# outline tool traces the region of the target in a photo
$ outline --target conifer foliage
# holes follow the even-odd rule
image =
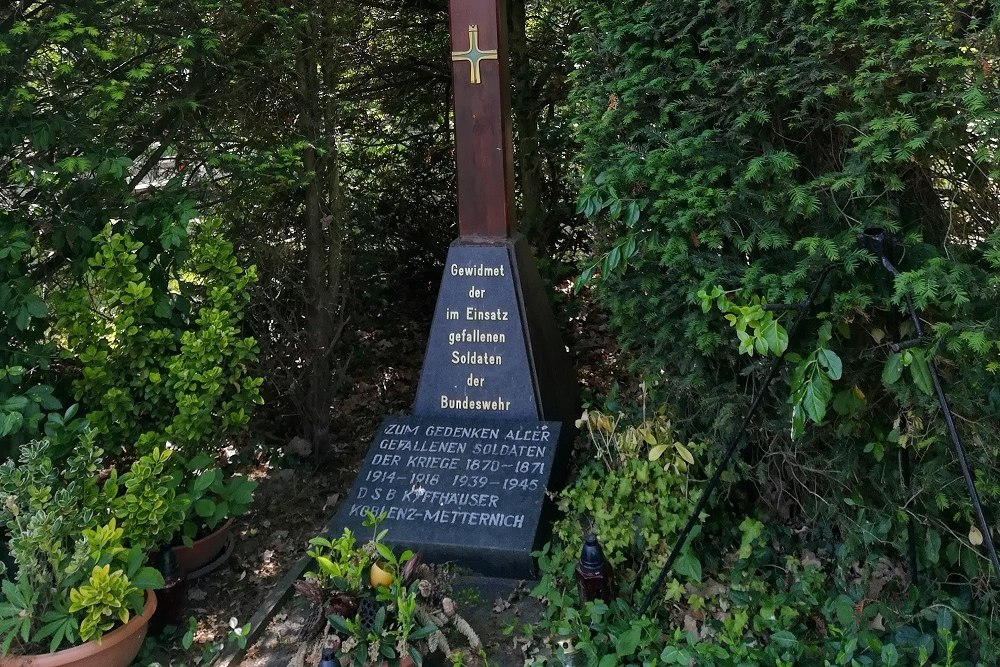
[[[584,278],[600,278],[600,290],[624,341],[667,398],[680,405],[676,421],[692,434],[720,438],[733,431],[752,399],[771,357],[785,354],[783,380],[774,384],[749,439],[760,491],[784,515],[792,508],[867,532],[867,539],[895,544],[904,553],[904,517],[915,514],[927,539],[921,563],[958,568],[972,578],[985,564],[969,536],[972,519],[927,373],[930,358],[939,364],[988,505],[1000,515],[996,429],[1000,415],[1000,312],[1000,240],[998,34],[997,6],[989,2],[922,0],[792,0],[788,2],[636,0],[618,3],[584,2],[576,46],[575,101],[585,175],[579,209],[592,219],[603,246]],[[895,279],[857,240],[861,231],[881,227],[898,242],[891,259],[902,271]],[[787,335],[798,310],[775,310],[766,304],[800,304],[828,268],[816,302],[791,340]],[[920,313],[929,338],[916,347],[895,351],[891,344],[915,337],[905,308],[908,295]],[[913,486],[905,493],[900,457],[914,456]],[[862,510],[845,517],[843,499]]]

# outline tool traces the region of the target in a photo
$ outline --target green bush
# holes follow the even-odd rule
[[[905,553],[905,523],[915,523],[923,571],[933,579],[963,581],[983,596],[986,561],[978,548],[971,511],[929,382],[927,360],[939,363],[987,508],[1000,507],[997,428],[1000,423],[1000,248],[997,138],[1000,134],[997,15],[993,3],[919,0],[861,3],[850,0],[795,0],[783,3],[640,0],[619,3],[584,2],[574,52],[581,65],[574,76],[578,129],[586,175],[579,206],[596,224],[602,255],[584,277],[600,276],[599,290],[617,332],[659,394],[677,406],[672,418],[681,431],[715,441],[732,434],[759,388],[770,355],[789,349],[779,379],[764,397],[760,416],[747,435],[760,501],[779,517],[794,513],[817,535],[832,534],[863,551],[889,544],[897,557]],[[860,231],[884,227],[901,242],[895,281],[856,241]],[[811,313],[790,340],[783,340],[797,311],[765,311],[766,303],[801,303],[826,269],[831,268]],[[930,338],[921,346],[894,354],[889,343],[914,337],[904,304],[909,295],[920,310]],[[915,474],[908,490],[901,470],[911,456]]]
[[[12,223],[6,213],[0,212],[0,460],[14,453],[19,446],[40,433],[46,414],[61,409],[61,404],[54,394],[48,375],[52,352],[44,337],[48,314],[48,309],[36,284],[30,278],[28,268],[32,251],[24,228]]]
[[[969,590],[952,585],[913,587],[905,564],[893,556],[895,547],[888,535],[893,523],[867,509],[857,509],[856,522],[864,528],[837,543],[828,536],[819,539],[797,525],[794,530],[773,520],[767,524],[724,501],[710,504],[668,576],[643,617],[635,615],[695,505],[700,479],[687,479],[692,463],[702,464],[707,448],[691,443],[681,446],[661,413],[634,426],[623,426],[624,418],[589,411],[583,418],[594,449],[594,458],[556,499],[564,517],[555,525],[553,541],[538,554],[542,578],[533,592],[547,607],[534,636],[568,638],[578,654],[571,658],[557,646],[551,661],[533,660],[534,665],[584,664],[604,667],[658,664],[707,667],[742,667],[748,665],[919,665],[950,667],[993,664],[998,658],[996,622],[982,614]],[[574,567],[581,550],[582,536],[589,528],[598,534],[608,560],[614,565],[615,600],[582,602],[573,583]],[[940,550],[940,539],[924,547],[927,556]]]
[[[0,601],[0,655],[44,653],[96,639],[144,609],[145,589],[163,587],[162,574],[145,565],[159,534],[172,532],[183,514],[183,501],[168,491],[147,470],[158,474],[171,452],[156,452],[139,458],[128,472],[119,478],[115,469],[106,469],[94,431],[85,431],[74,437],[70,450],[58,459],[50,441],[27,443],[22,447],[17,461],[10,460],[0,466],[0,524],[8,535],[10,552],[16,564],[15,572],[6,572],[0,563],[3,597]]]
[[[247,424],[252,407],[259,402],[262,379],[251,375],[257,352],[257,342],[241,333],[241,325],[255,271],[238,266],[231,245],[219,236],[217,222],[210,220],[188,222],[194,211],[182,209],[178,223],[191,224],[190,236],[183,226],[166,225],[160,248],[151,247],[108,225],[94,240],[97,248],[79,285],[62,293],[55,302],[57,339],[61,340],[63,358],[79,367],[79,375],[73,384],[76,397],[94,429],[107,441],[109,452],[145,452],[168,443],[188,456],[221,448],[226,437]]]

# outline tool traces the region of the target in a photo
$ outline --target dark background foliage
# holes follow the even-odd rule
[[[759,389],[770,356],[738,353],[737,336],[717,306],[751,307],[755,297],[771,303],[801,303],[826,269],[831,269],[812,309],[790,344],[792,356],[748,434],[746,475],[773,517],[797,517],[818,534],[855,541],[865,550],[886,544],[905,555],[905,523],[915,519],[923,565],[949,569],[949,576],[981,588],[987,562],[968,545],[974,519],[926,372],[926,359],[936,357],[987,505],[997,508],[998,345],[997,206],[998,82],[993,68],[998,36],[995,8],[991,3],[914,1],[871,3],[808,1],[783,3],[727,2],[680,3],[668,1],[586,6],[572,52],[583,65],[573,74],[583,163],[587,171],[580,207],[595,219],[604,252],[586,275],[601,275],[600,293],[623,342],[637,357],[636,369],[655,383],[657,394],[676,406],[675,419],[684,431],[721,442],[733,431]],[[843,363],[834,382],[806,375],[808,428],[800,439],[792,440],[795,373],[815,350],[830,348]],[[861,231],[882,227],[899,241],[893,259],[903,272],[894,280],[857,241]],[[894,355],[889,344],[915,336],[904,306],[911,296],[931,337],[910,354]],[[698,293],[719,285],[724,296],[703,308]],[[908,488],[900,471],[911,456],[915,473]],[[786,330],[795,316],[794,311],[774,315]],[[833,340],[818,339],[825,321]]]

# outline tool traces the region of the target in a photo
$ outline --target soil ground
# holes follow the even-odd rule
[[[394,317],[391,323],[355,328],[352,337],[371,347],[364,366],[350,369],[350,379],[335,407],[332,450],[318,465],[311,459],[301,460],[288,456],[272,456],[244,471],[259,483],[252,508],[234,523],[235,547],[232,557],[217,570],[188,584],[189,614],[197,619],[193,647],[185,652],[180,646],[181,630],[153,645],[139,664],[169,666],[207,664],[230,633],[230,627],[246,624],[286,572],[305,554],[307,541],[324,530],[341,498],[349,488],[381,419],[386,415],[408,413],[415,395],[430,316],[426,314]],[[491,665],[523,665],[526,647],[501,633],[504,628],[521,615],[525,621],[538,615],[542,606],[514,582],[493,581],[469,581],[468,589],[480,592],[481,600],[461,611],[483,637]],[[566,340],[573,354],[583,395],[604,395],[617,378],[626,379],[615,343],[608,333],[604,316],[585,299],[574,300],[564,284],[565,308],[574,312],[562,318],[569,323]],[[285,666],[293,653],[306,609],[300,598],[281,604],[267,629],[240,664],[250,667]]]

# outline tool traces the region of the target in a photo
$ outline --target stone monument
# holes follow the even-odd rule
[[[510,105],[504,0],[450,0],[455,115],[459,237],[449,249],[412,417],[385,419],[348,496],[343,502],[330,528],[338,534],[346,525],[364,538],[368,529],[361,527],[368,512],[384,514],[389,542],[419,551],[430,562],[453,562],[485,575],[524,577],[533,573],[531,553],[546,538],[545,491],[563,482],[564,460],[578,408],[576,382],[532,254],[524,238],[515,233]]]

